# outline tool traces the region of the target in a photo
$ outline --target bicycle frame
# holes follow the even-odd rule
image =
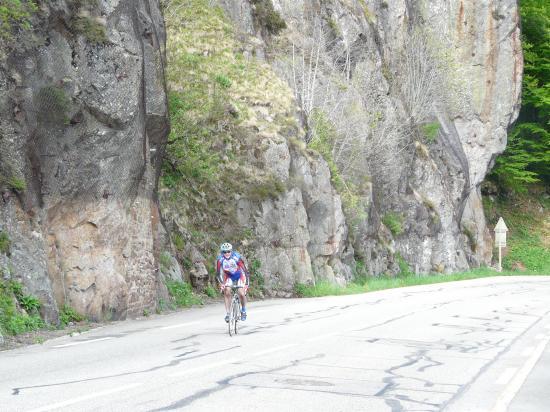
[[[241,303],[238,292],[238,289],[243,287],[231,286],[232,291],[232,295],[229,313],[229,317],[228,330],[230,336],[238,333],[238,321],[240,321]]]

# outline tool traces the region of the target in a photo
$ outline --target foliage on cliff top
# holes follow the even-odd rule
[[[170,203],[178,208],[179,219],[195,239],[200,250],[208,252],[229,234],[233,236],[239,229],[235,227],[235,199],[227,197],[228,188],[251,200],[260,200],[277,194],[285,188],[270,174],[244,161],[247,153],[261,147],[268,140],[278,141],[280,132],[292,115],[289,110],[292,105],[292,94],[286,85],[272,73],[270,67],[245,54],[242,50],[255,47],[241,38],[238,42],[233,28],[226,18],[221,8],[212,6],[208,0],[172,0],[165,3],[165,14],[167,26],[167,73],[171,122],[172,128],[164,161],[161,181],[164,204]]]
[[[520,7],[522,22],[522,42],[525,63],[522,96],[522,107],[516,125],[509,135],[508,145],[503,155],[497,158],[496,165],[491,175],[491,179],[495,181],[503,188],[518,192],[526,192],[529,185],[538,182],[550,185],[550,79],[550,3],[544,0],[522,0]]]

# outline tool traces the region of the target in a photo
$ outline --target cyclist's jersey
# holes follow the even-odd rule
[[[235,281],[237,280],[246,273],[246,268],[243,260],[238,252],[233,251],[229,258],[225,258],[222,253],[218,256],[216,266],[216,272],[220,277],[223,272],[226,278],[229,277]],[[219,278],[220,281],[224,281],[225,279]]]

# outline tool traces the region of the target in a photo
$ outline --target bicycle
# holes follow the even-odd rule
[[[230,336],[238,333],[238,322],[242,319],[240,318],[241,310],[241,302],[238,293],[238,289],[243,287],[235,286],[231,286],[232,292],[232,297],[230,305],[229,316],[228,331]]]

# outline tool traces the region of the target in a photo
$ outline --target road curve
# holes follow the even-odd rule
[[[250,302],[248,319],[237,336],[228,337],[221,304],[137,320],[116,323],[76,336],[58,338],[41,344],[0,353],[0,410],[5,411],[240,411],[476,411],[504,411],[520,402],[528,382],[540,382],[532,372],[546,357],[550,332],[550,277],[496,277],[396,289],[349,296]]]

